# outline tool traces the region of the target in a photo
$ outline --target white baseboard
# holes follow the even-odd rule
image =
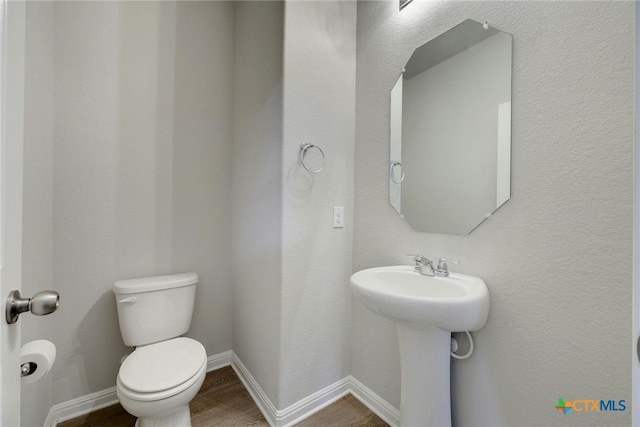
[[[116,386],[110,388],[61,403],[52,406],[44,423],[44,427],[55,427],[57,423],[75,418],[89,413],[118,403],[118,399],[116,393]]]
[[[292,426],[338,400],[346,395],[350,393],[350,386],[348,377],[336,382],[313,394],[278,412],[277,416],[279,422],[278,426],[287,427]]]
[[[349,382],[348,378],[343,379],[305,398],[282,410],[278,410],[239,358],[234,353],[232,362],[232,366],[240,379],[267,421],[273,427],[290,427],[341,398],[350,392]]]
[[[276,416],[277,410],[269,398],[242,362],[235,353],[233,353],[231,365],[254,401],[270,426],[275,427],[276,425]]]
[[[278,410],[242,362],[232,350],[207,357],[207,372],[231,365],[269,424],[273,427],[290,427],[324,408],[349,393],[353,395],[379,417],[393,427],[397,426],[399,418],[399,411],[353,377],[349,376],[305,398],[282,410]],[[116,386],[55,405],[51,408],[43,427],[55,427],[57,423],[75,418],[117,403]]]
[[[350,393],[388,424],[393,427],[398,426],[399,416],[399,411],[353,377],[349,376],[309,396],[282,410],[277,410],[266,394],[239,358],[234,352],[231,365],[267,421],[271,427],[290,427],[324,408],[337,400]]]
[[[207,372],[209,372],[231,365],[232,361],[233,354],[232,350],[228,350],[228,351],[211,356],[208,357],[207,362]]]
[[[399,420],[399,410],[394,407],[360,382],[350,375],[351,394],[389,425],[393,427],[397,427]]]
[[[107,389],[52,406],[44,423],[43,427],[55,427],[58,423],[78,417],[118,403],[116,391],[116,386]],[[233,352],[230,350],[225,352],[214,355],[207,358],[207,372],[222,368],[231,364]]]

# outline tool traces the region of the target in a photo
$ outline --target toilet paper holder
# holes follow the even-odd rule
[[[26,362],[21,365],[21,377],[25,377],[30,375],[34,373],[37,369],[38,365],[34,362]]]
[[[48,290],[39,292],[31,298],[22,298],[19,290],[14,290],[9,293],[6,302],[5,311],[6,323],[11,324],[17,322],[20,314],[29,311],[33,314],[38,316],[50,314],[58,309],[59,303],[59,296],[58,292]]]
[[[31,384],[45,377],[51,370],[56,358],[56,349],[54,344],[50,341],[39,339],[27,343],[22,346],[20,350],[20,372],[23,384]]]

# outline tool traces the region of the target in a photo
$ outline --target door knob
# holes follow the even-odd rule
[[[8,324],[14,324],[18,319],[20,314],[29,311],[33,314],[40,316],[49,314],[55,311],[59,305],[59,296],[58,292],[48,290],[39,292],[31,298],[22,298],[18,290],[14,290],[9,293],[6,302],[6,320]]]

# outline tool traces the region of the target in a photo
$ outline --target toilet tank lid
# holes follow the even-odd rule
[[[123,280],[115,282],[113,291],[117,294],[126,294],[146,292],[182,287],[197,284],[200,277],[195,273],[183,273],[181,274],[177,274],[131,279]]]

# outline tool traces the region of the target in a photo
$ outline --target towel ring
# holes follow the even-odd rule
[[[322,171],[325,165],[325,155],[322,149],[314,144],[309,143],[305,143],[300,146],[299,158],[302,165],[309,173],[316,174]],[[313,148],[317,149],[320,153],[322,157],[322,165],[317,169],[312,169],[308,167],[305,163],[305,158],[308,150]]]
[[[404,171],[402,170],[402,166],[401,162],[397,161],[393,161],[390,166],[390,178],[393,183],[397,184],[401,184],[403,181],[405,177]],[[401,172],[400,180],[397,182],[395,178],[394,180],[394,168],[397,166],[401,167],[400,168]]]

